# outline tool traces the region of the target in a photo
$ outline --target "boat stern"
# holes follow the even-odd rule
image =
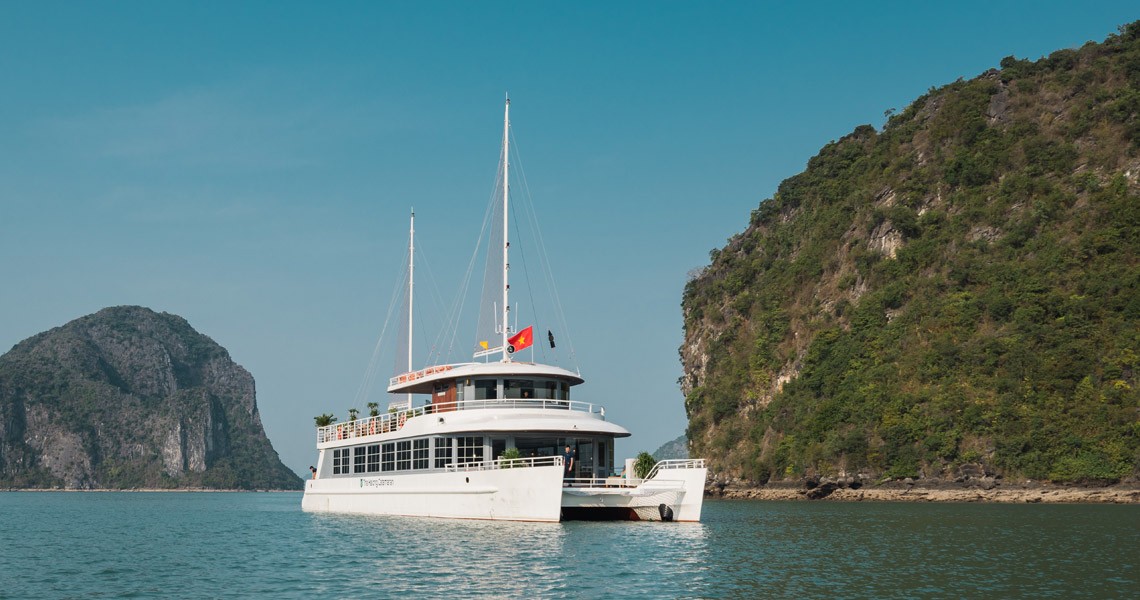
[[[704,487],[707,471],[703,459],[661,460],[645,479],[610,478],[598,480],[574,480],[562,490],[562,520],[637,520],[699,522],[703,505]]]

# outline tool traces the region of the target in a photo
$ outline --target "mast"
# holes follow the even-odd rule
[[[505,103],[504,119],[503,152],[502,160],[503,168],[503,260],[502,270],[503,286],[502,315],[502,362],[510,362],[511,360],[508,350],[509,324],[509,283],[508,279],[509,263],[509,232],[508,228],[509,184],[509,111],[510,101],[508,96]]]
[[[413,370],[413,304],[414,284],[414,207],[411,212],[410,222],[409,243],[409,266],[408,289],[408,337],[407,360],[407,373]],[[407,408],[412,408],[412,393],[407,393]]]

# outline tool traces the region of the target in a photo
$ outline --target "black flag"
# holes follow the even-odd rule
[[[548,338],[551,349],[555,348],[555,342],[553,333],[549,330],[548,331]]]

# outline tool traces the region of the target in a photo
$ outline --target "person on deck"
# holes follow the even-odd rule
[[[568,480],[572,477],[575,458],[575,454],[570,445],[566,445],[563,457],[564,465],[565,469],[564,474],[564,485],[568,485]]]

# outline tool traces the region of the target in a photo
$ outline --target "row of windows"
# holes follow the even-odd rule
[[[454,464],[482,464],[484,460],[497,458],[506,448],[506,439],[481,436],[467,436],[455,437],[435,436],[346,448],[333,449],[333,475],[444,469]],[[514,439],[516,448],[522,457],[544,457],[561,455],[565,446],[569,444],[575,452],[574,471],[579,476],[606,476],[613,470],[613,439],[587,437],[575,438],[526,436]]]
[[[505,379],[502,382],[502,392],[504,397],[508,399],[549,399],[568,400],[570,396],[570,385],[566,382]],[[474,400],[497,399],[500,389],[498,380],[484,380],[480,379],[474,381]],[[461,385],[458,387],[459,395],[458,399],[463,400],[465,386]]]
[[[454,438],[441,437],[429,438],[420,438],[349,448],[333,449],[333,474],[369,473],[430,469],[433,464],[430,459],[434,456],[434,468],[441,469],[453,464],[481,463],[483,459],[483,436]]]

